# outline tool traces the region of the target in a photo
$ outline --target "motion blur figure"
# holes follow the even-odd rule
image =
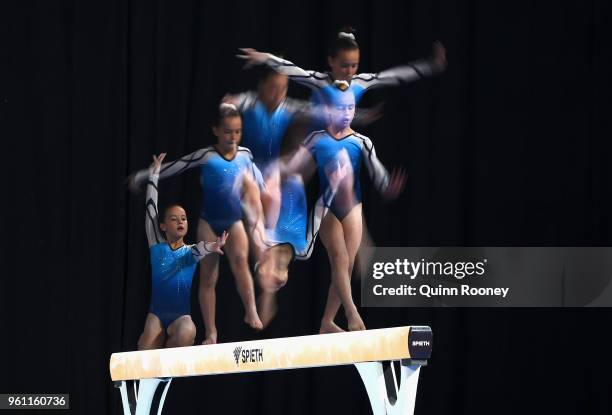
[[[316,111],[310,103],[287,98],[288,78],[270,69],[264,69],[258,84],[257,93],[247,92],[233,95],[228,94],[223,98],[224,102],[235,105],[242,115],[243,125],[242,144],[251,151],[255,163],[262,172],[266,186],[266,191],[261,194],[266,221],[266,227],[273,227],[278,218],[282,195],[281,185],[277,165],[277,161],[280,156],[282,143],[288,128],[295,118],[304,118],[316,116]]]
[[[157,187],[161,163],[165,156],[165,152],[157,156],[153,156],[153,162],[149,170],[146,197],[146,211],[145,226],[150,252],[152,272],[152,295],[150,309],[145,322],[145,326],[138,342],[138,349],[142,350],[169,347],[192,346],[195,338],[196,328],[190,316],[191,285],[197,263],[209,254],[224,254],[221,249],[224,245],[227,237],[225,231],[214,243],[202,241],[194,245],[186,245],[183,239],[189,229],[185,210],[180,205],[169,205],[162,214],[162,223],[159,222],[158,207],[158,194]]]
[[[336,159],[328,164],[325,174],[330,185],[323,195],[318,199],[310,213],[307,213],[307,203],[302,176],[298,174],[293,174],[283,179],[282,203],[278,220],[274,227],[267,230],[266,243],[269,247],[262,255],[256,267],[256,273],[259,284],[262,291],[258,298],[258,310],[264,326],[268,325],[276,314],[276,292],[285,285],[288,279],[288,270],[290,263],[294,260],[307,260],[311,256],[318,232],[322,221],[328,212],[339,185],[344,178],[352,174],[352,167],[346,151],[341,151]]]
[[[199,240],[213,240],[226,231],[229,235],[225,250],[245,311],[244,321],[254,329],[259,330],[263,327],[257,312],[255,299],[254,286],[248,264],[249,246],[249,236],[254,240],[253,245],[260,251],[264,248],[265,230],[263,224],[260,190],[264,188],[262,175],[253,162],[251,153],[248,149],[238,146],[242,132],[242,123],[240,114],[232,104],[222,104],[216,122],[212,129],[217,139],[216,145],[198,150],[175,161],[162,164],[160,171],[160,179],[179,174],[190,168],[200,167],[202,194],[202,208],[197,232]],[[210,254],[203,260],[200,269],[200,279],[199,300],[206,330],[204,344],[216,343],[218,335],[215,321],[216,299],[215,287],[218,280],[219,258],[218,254]],[[253,208],[250,215],[243,217],[243,199],[249,195],[249,203]],[[141,182],[144,174],[141,170],[132,179],[136,185]],[[248,235],[242,220],[247,219]],[[257,258],[260,252],[255,252]]]
[[[294,195],[301,199],[300,191],[296,183],[281,183],[278,168],[278,161],[281,156],[281,148],[289,128],[295,121],[310,122],[315,119],[325,123],[326,115],[325,108],[321,105],[314,105],[310,102],[287,98],[288,82],[287,76],[266,67],[262,67],[261,75],[256,92],[247,92],[236,94],[227,94],[222,101],[235,105],[242,115],[243,123],[243,131],[241,144],[252,152],[254,162],[261,171],[264,177],[266,190],[262,195],[262,200],[266,221],[266,227],[273,228],[278,217],[282,200]],[[361,111],[357,123],[363,125],[378,119],[380,115],[380,108]]]
[[[288,276],[288,267],[294,259],[305,260],[310,256],[321,221],[333,196],[335,188],[320,198],[309,216],[304,185],[304,177],[296,173],[285,177],[281,180],[278,167],[282,144],[291,123],[296,120],[309,120],[327,117],[324,106],[314,106],[309,102],[287,98],[288,78],[268,68],[262,68],[262,74],[258,84],[257,93],[249,92],[225,96],[223,102],[234,104],[242,114],[243,122],[242,144],[251,150],[255,163],[263,173],[266,191],[261,193],[267,231],[267,248],[255,266],[256,276],[262,291],[258,299],[258,311],[264,327],[268,325],[276,313],[276,299],[274,293],[287,283]],[[378,110],[362,111],[361,123],[367,123],[376,119]],[[335,177],[346,172],[349,167],[347,155],[346,162],[329,173]],[[245,201],[254,200],[255,196],[247,193]],[[251,211],[250,203],[243,203],[246,212]]]
[[[269,165],[279,158],[282,142],[288,128],[295,116],[309,117],[313,106],[309,103],[293,99],[287,97],[288,83],[288,78],[284,75],[267,68],[263,68],[256,92],[251,91],[237,94],[227,94],[222,101],[235,105],[242,115],[243,125],[243,132],[241,144],[245,147],[250,149],[253,155],[253,159],[264,175]]]
[[[281,170],[285,175],[304,169],[305,165],[314,163],[318,173],[322,196],[330,187],[328,168],[344,151],[349,156],[352,174],[346,176],[339,182],[335,196],[329,207],[331,212],[322,219],[320,237],[328,253],[332,273],[328,299],[321,324],[320,333],[343,331],[333,322],[341,304],[343,305],[348,322],[348,330],[364,330],[365,326],[352,299],[350,280],[356,256],[362,237],[362,217],[360,184],[358,179],[361,163],[365,163],[371,179],[377,189],[389,200],[398,196],[404,188],[406,177],[403,169],[397,169],[390,175],[378,159],[371,140],[352,130],[351,124],[355,111],[355,97],[351,90],[342,91],[336,88],[328,91],[323,95],[329,114],[327,129],[314,132],[307,137],[302,146],[287,164],[283,165]]]

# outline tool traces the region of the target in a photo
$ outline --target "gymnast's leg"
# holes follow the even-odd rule
[[[280,214],[281,202],[281,185],[280,172],[277,165],[271,165],[268,169],[265,180],[265,191],[261,192],[261,202],[265,218],[265,227],[272,230],[276,225]]]
[[[229,234],[225,247],[225,251],[235,280],[238,292],[242,300],[245,311],[244,321],[254,329],[261,330],[263,326],[259,318],[256,307],[254,285],[251,273],[248,264],[248,251],[249,241],[242,221],[237,221],[230,227]]]
[[[362,212],[362,205],[360,204],[353,208],[353,210],[342,222],[344,233],[344,237],[349,257],[349,276],[352,276],[357,254],[361,245],[361,241],[363,232],[363,221],[358,221],[356,217],[350,215],[357,209],[360,217]],[[333,322],[342,303],[334,285],[335,284],[331,284],[328,293],[328,299],[322,320],[321,333],[336,332],[343,331]]]
[[[203,344],[215,344],[217,341],[217,331],[215,319],[216,298],[216,294],[215,290],[219,272],[219,255],[213,253],[205,256],[200,262],[199,302],[205,328],[205,336]],[[200,241],[208,241],[215,240],[217,236],[208,223],[204,219],[199,219],[197,234]]]
[[[260,192],[259,188],[253,179],[246,175],[242,179],[242,185],[241,204],[248,231],[249,242],[250,250],[256,261],[259,261],[266,249],[266,243],[264,223],[265,223],[264,211],[262,205],[262,199],[272,200],[270,196],[267,192]]]
[[[293,249],[290,244],[285,243],[271,247],[264,253],[257,269],[257,278],[261,291],[257,300],[257,309],[264,328],[268,326],[275,317],[277,310],[276,292],[287,283],[288,277],[288,268],[293,256]]]
[[[320,332],[322,333],[343,331],[333,322],[341,303],[344,307],[348,322],[349,330],[364,330],[365,326],[352,299],[350,280],[355,258],[361,239],[362,228],[361,215],[361,205],[357,204],[341,222],[332,214],[326,215],[321,225],[320,236],[329,256],[332,276],[332,282],[328,295],[328,299],[322,320]]]
[[[138,341],[138,350],[146,350],[163,348],[166,338],[165,332],[162,324],[159,318],[152,313],[148,313],[143,331]]]

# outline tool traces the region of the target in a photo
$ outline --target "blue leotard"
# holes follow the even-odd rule
[[[192,281],[197,264],[206,254],[210,253],[203,241],[195,245],[184,245],[174,250],[170,246],[165,240],[160,230],[159,225],[157,202],[158,197],[157,186],[159,175],[150,173],[147,186],[145,228],[150,250],[150,259],[152,271],[152,294],[149,312],[157,316],[165,329],[180,316],[190,314],[190,296]]]
[[[361,162],[365,163],[371,179],[379,191],[384,191],[389,183],[389,174],[377,157],[372,141],[368,138],[358,133],[354,132],[342,138],[337,139],[328,134],[325,130],[312,132],[304,141],[304,145],[316,162],[320,185],[320,194],[322,195],[330,188],[326,173],[325,168],[334,162],[342,150],[346,150],[352,167],[353,183],[352,194],[342,194],[340,189],[329,208],[339,220],[343,219],[355,205],[361,202],[361,191],[359,177]]]
[[[243,113],[243,128],[242,145],[250,149],[253,155],[254,162],[263,170],[272,161],[278,159],[283,138],[294,114],[289,108],[287,104],[283,103],[270,114],[265,107],[260,101],[257,100],[249,106],[245,105],[240,107],[244,108]]]
[[[191,248],[185,245],[175,250],[171,248],[167,242],[163,242],[150,247],[150,256],[152,272],[152,293],[150,311],[160,319],[165,328],[176,319],[181,316],[190,314],[190,297],[192,281],[195,272],[197,261],[192,252]]]
[[[159,177],[165,178],[181,173],[190,168],[200,167],[200,172],[202,191],[202,203],[200,216],[209,223],[216,234],[221,235],[224,231],[228,231],[232,224],[242,219],[242,214],[240,197],[243,174],[250,174],[260,187],[264,187],[263,179],[260,171],[253,162],[250,150],[243,147],[238,147],[237,152],[232,159],[225,159],[213,145],[196,151],[177,160],[162,164]],[[149,173],[145,170],[138,172],[135,179],[138,183]]]
[[[242,145],[252,151],[254,161],[259,168],[265,174],[270,164],[279,158],[283,138],[289,126],[295,117],[311,118],[320,116],[319,112],[308,102],[287,98],[282,101],[274,111],[270,113],[254,92],[247,92],[236,95],[234,99],[237,104],[237,108],[242,114],[243,122]]]
[[[275,228],[267,230],[268,246],[283,244],[289,244],[293,249],[294,259],[305,260],[309,258],[312,253],[321,221],[327,212],[328,208],[334,197],[335,191],[330,189],[316,202],[314,207],[308,214],[306,194],[301,176],[296,174],[286,177],[281,186],[281,204],[279,216]]]
[[[316,109],[309,103],[287,98],[270,114],[254,92],[248,92],[237,95],[234,99],[237,103],[237,107],[243,116],[243,127],[242,144],[251,150],[255,163],[265,174],[268,169],[273,167],[273,162],[279,158],[282,141],[288,127],[291,122],[296,115],[311,118],[315,118],[319,116]],[[292,175],[285,178],[281,184],[281,200],[279,216],[273,229],[267,229],[268,245],[289,244],[292,248],[295,259],[307,259],[311,254],[321,220],[326,212],[325,205],[320,202],[316,204],[309,218],[306,195],[302,178],[298,175]]]
[[[263,180],[259,171],[252,160],[250,151],[240,146],[233,159],[226,159],[217,152],[210,152],[205,158],[201,165],[202,202],[201,217],[208,222],[217,235],[221,235],[223,231],[228,231],[233,224],[242,219],[241,194],[240,177],[246,172],[251,172],[258,183],[262,184]]]
[[[306,237],[307,219],[307,204],[305,191],[301,177],[294,175],[284,180],[281,186],[281,202],[279,218],[274,229],[268,231],[268,239],[276,244],[285,243],[291,244],[295,252],[299,252],[306,249],[307,242]]]

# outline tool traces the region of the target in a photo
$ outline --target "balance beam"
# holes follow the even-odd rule
[[[432,333],[430,328],[425,326],[408,326],[382,329],[229,343],[120,353],[113,353],[110,360],[110,376],[120,390],[125,415],[138,415],[161,414],[164,400],[172,378],[180,377],[291,369],[355,364],[366,388],[374,415],[413,414],[419,371],[431,354],[432,344]],[[384,369],[382,361],[401,361],[401,375],[399,388],[393,363]],[[126,384],[130,380],[140,380],[140,386],[129,396]],[[385,382],[385,373],[393,380],[391,394]],[[155,395],[160,399],[157,408],[152,408],[152,402]]]

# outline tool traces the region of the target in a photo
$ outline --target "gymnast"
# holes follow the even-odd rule
[[[289,162],[282,165],[281,170],[283,175],[304,169],[306,165],[315,163],[321,188],[319,193],[324,194],[330,186],[326,168],[343,151],[347,151],[353,173],[341,180],[330,207],[330,212],[321,220],[320,237],[328,253],[332,273],[328,299],[321,324],[320,333],[337,332],[343,330],[333,322],[341,304],[343,305],[348,322],[349,330],[364,330],[365,326],[352,299],[350,281],[355,259],[362,237],[362,220],[361,197],[359,178],[360,164],[364,163],[375,186],[387,199],[395,199],[403,190],[407,178],[402,168],[393,170],[391,176],[378,159],[373,145],[370,139],[352,130],[351,125],[355,110],[355,97],[351,90],[342,91],[336,88],[322,94],[329,111],[329,122],[326,130],[317,131],[310,134]]]
[[[200,167],[202,194],[202,206],[197,233],[199,240],[213,240],[227,231],[229,235],[225,250],[245,311],[244,321],[256,331],[264,328],[257,313],[253,280],[248,266],[249,235],[258,249],[264,249],[265,231],[263,224],[263,211],[260,200],[260,191],[264,186],[261,173],[252,160],[251,152],[246,148],[238,146],[242,131],[242,123],[240,115],[235,106],[228,104],[222,104],[212,130],[217,139],[217,144],[194,152],[170,163],[164,163],[160,170],[160,178],[166,178],[183,172],[189,168]],[[217,330],[215,320],[216,297],[215,289],[218,278],[219,254],[213,253],[203,259],[200,268],[199,300],[205,327],[204,344],[212,344],[217,342]],[[243,199],[247,195],[251,195],[249,204],[253,207],[250,215],[243,215]],[[132,182],[136,186],[143,181],[145,172],[141,171],[132,176]],[[249,233],[248,236],[242,219],[246,220]]]
[[[192,281],[197,263],[210,253],[223,254],[221,249],[224,245],[227,237],[225,231],[214,243],[201,241],[194,245],[186,245],[183,239],[189,229],[185,210],[180,206],[175,204],[167,206],[162,216],[163,220],[159,223],[157,185],[161,163],[165,156],[165,152],[157,156],[153,155],[153,162],[150,167],[147,185],[145,228],[150,251],[152,274],[152,295],[150,309],[145,322],[145,326],[138,342],[138,350],[156,349],[166,347],[192,346],[197,331],[190,315],[190,296]]]
[[[280,58],[268,53],[260,52],[251,48],[241,48],[242,53],[236,56],[247,61],[247,66],[264,64],[280,73],[287,75],[290,79],[308,87],[315,92],[313,97],[316,103],[321,103],[321,96],[319,92],[324,89],[337,88],[343,90],[350,89],[354,94],[356,104],[367,90],[383,86],[393,86],[411,82],[422,78],[432,76],[443,71],[447,66],[445,47],[439,42],[434,42],[431,58],[418,60],[411,63],[393,68],[377,73],[365,73],[357,74],[360,57],[360,49],[355,37],[354,30],[350,28],[344,28],[339,31],[329,47],[327,59],[331,71],[326,73],[302,69],[291,62]]]

